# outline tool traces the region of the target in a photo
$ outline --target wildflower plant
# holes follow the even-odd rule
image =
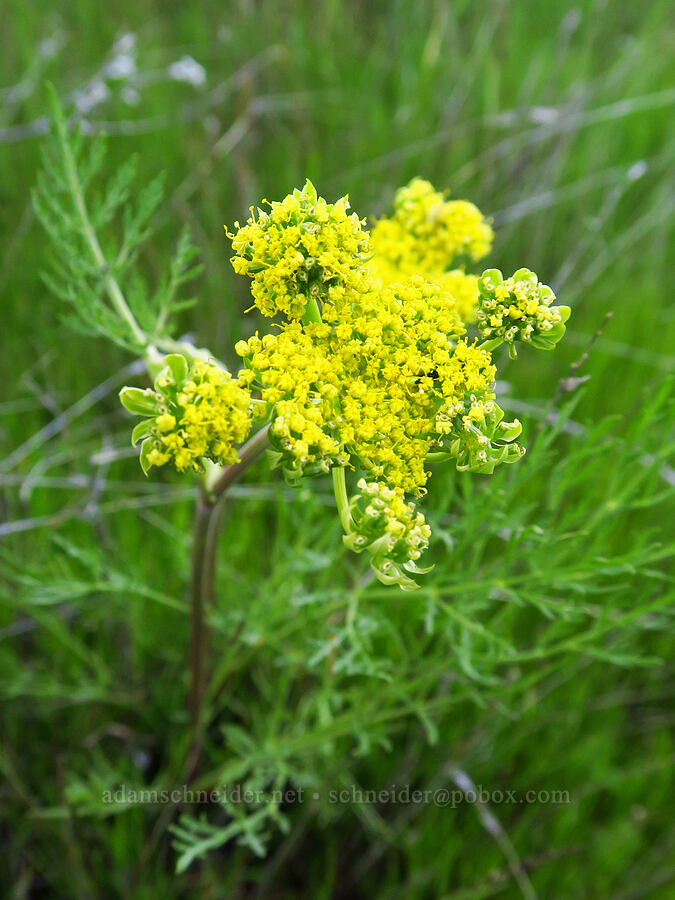
[[[673,592],[666,503],[673,498],[674,383],[668,378],[665,233],[667,90],[642,97],[646,77],[662,88],[666,54],[655,52],[659,18],[642,16],[628,55],[619,52],[629,20],[606,15],[592,36],[595,49],[529,17],[470,15],[438,23],[411,4],[402,41],[400,3],[385,21],[372,3],[360,34],[338,3],[299,16],[292,67],[259,38],[284,26],[274,5],[254,5],[246,35],[235,27],[201,91],[155,84],[178,45],[206,58],[188,18],[158,24],[165,43],[146,59],[139,47],[137,79],[110,81],[107,61],[77,94],[68,93],[82,69],[71,52],[35,61],[28,38],[44,27],[37,13],[24,15],[21,46],[6,54],[7,86],[22,56],[28,64],[17,90],[3,90],[9,168],[3,206],[15,237],[7,244],[4,396],[0,573],[2,581],[3,811],[12,828],[0,882],[70,896],[155,896],[277,894],[462,895],[497,887],[526,896],[634,893],[672,877],[663,853],[670,754],[668,660]],[[372,294],[410,304],[402,289],[416,276],[451,297],[457,317],[437,314],[455,358],[460,342],[485,352],[493,401],[473,390],[477,419],[438,410],[421,491],[394,431],[352,440],[343,406],[367,403],[352,376],[365,343],[400,346],[394,323],[378,339],[367,324],[329,322],[341,280],[359,281],[364,271]],[[290,266],[326,324],[339,338],[316,337],[301,316],[263,315],[251,291],[272,266],[235,274],[228,258],[254,259],[250,246],[232,251],[221,226],[236,236],[250,215],[227,198],[229,183],[267,185],[249,198],[266,213],[305,180],[282,181],[301,159],[321,159],[321,171],[339,172],[346,133],[352,135],[348,184],[312,178],[329,205],[348,190],[368,246],[315,269],[316,249],[302,245]],[[406,135],[424,134],[447,113],[447,85],[460,83],[468,115],[514,106],[562,47],[567,61],[528,93],[533,104],[559,99],[559,126],[537,129],[546,141],[520,142],[521,116],[503,117],[505,140],[493,154],[489,114],[467,144],[458,133],[442,147],[445,171],[472,171],[475,197],[451,178],[407,185],[406,154],[392,153],[382,165],[399,188],[370,208],[363,192],[397,110],[407,109]],[[491,266],[507,281],[522,264],[551,280],[542,258],[569,273],[556,301],[574,306],[575,345],[588,331],[590,352],[540,353],[517,302],[497,294]],[[368,392],[387,388],[375,425],[394,409],[410,452],[427,433],[411,433],[409,410],[431,419],[422,397],[441,393],[440,368],[415,366],[407,385],[359,375]],[[486,805],[467,798],[475,788],[569,789],[571,804]],[[46,64],[75,105],[45,128],[38,85]],[[187,204],[217,260],[200,283],[189,236],[178,238]],[[49,232],[41,237],[23,205],[42,141],[49,146],[35,207]],[[264,91],[273,81],[283,91],[314,84],[299,117]],[[494,27],[529,50],[498,61],[483,39]],[[412,787],[462,793],[461,809],[414,802]],[[571,103],[581,71],[587,74],[586,105],[603,124],[588,128]],[[68,51],[87,30],[90,3],[67,16]],[[241,123],[248,134],[244,154],[218,156]],[[66,340],[54,317],[62,313],[79,333],[116,341]],[[414,147],[420,173],[440,158],[432,141]],[[229,112],[240,118],[221,141],[203,121],[213,109],[227,131]],[[370,802],[381,789],[410,783],[410,799]],[[463,226],[474,238],[454,239],[451,211],[467,197]],[[78,96],[108,84],[110,97],[92,111]],[[632,75],[636,96],[614,108],[605,104]],[[608,305],[615,313],[607,340],[590,338]],[[54,305],[36,281],[53,256],[47,281],[64,301]],[[397,490],[388,445],[413,487]],[[555,204],[530,203],[555,175]],[[88,62],[105,52],[99,28],[86,48]],[[140,180],[132,162],[116,166],[131,149],[141,151]],[[171,203],[154,175],[170,169]],[[419,360],[438,339],[431,333],[414,348]],[[586,852],[574,853],[580,834],[595,834]],[[270,364],[255,371],[253,356],[264,349]],[[151,799],[185,786],[177,802]],[[126,383],[125,409],[109,395]],[[305,393],[285,376],[321,386]],[[561,128],[572,140],[549,152]],[[199,295],[200,322],[186,306]],[[343,501],[336,515],[331,479]],[[107,131],[111,153],[94,136]],[[610,393],[620,366],[622,391]],[[205,805],[202,788],[221,797]],[[353,800],[332,801],[346,787]],[[233,352],[241,337],[251,352]],[[207,381],[215,394],[195,393]]]
[[[270,329],[235,344],[243,365],[235,374],[228,372],[211,351],[176,341],[170,334],[170,315],[183,305],[174,298],[178,287],[195,273],[189,264],[193,251],[186,236],[182,238],[168,279],[148,302],[149,289],[130,276],[130,267],[146,234],[146,222],[159,201],[157,183],[140,195],[136,212],[130,202],[133,165],[126,165],[112,181],[107,195],[92,204],[84,198],[103,161],[102,144],[94,143],[86,154],[81,134],[70,139],[62,112],[56,108],[54,134],[46,149],[44,172],[36,194],[37,212],[62,251],[52,285],[73,307],[75,324],[82,330],[105,334],[145,357],[152,388],[123,387],[119,399],[130,413],[142,417],[131,433],[144,472],[167,466],[201,475],[208,502],[254,458],[247,442],[250,437],[257,456],[265,449],[291,486],[311,477],[331,474],[345,545],[357,552],[367,551],[375,575],[384,583],[415,590],[421,555],[431,536],[419,507],[435,464],[452,464],[461,472],[491,474],[497,465],[522,458],[519,421],[505,422],[494,392],[497,370],[492,351],[505,342],[514,356],[516,342],[551,350],[563,335],[570,308],[553,306],[554,293],[526,268],[505,280],[497,268],[478,276],[465,270],[489,253],[494,235],[490,224],[474,203],[449,198],[418,177],[396,192],[392,214],[369,226],[351,207],[347,195],[328,203],[309,180],[279,201],[266,202],[226,233],[232,244],[234,271],[250,280],[253,306],[273,322]],[[96,233],[121,207],[124,211],[122,237],[105,255]]]
[[[552,350],[563,335],[570,309],[554,305],[553,292],[525,268],[506,280],[496,268],[478,275],[467,270],[490,252],[494,231],[475,204],[449,198],[418,177],[396,192],[392,214],[372,224],[351,210],[347,195],[329,203],[309,181],[279,201],[264,202],[228,231],[234,271],[250,280],[253,305],[270,324],[233,347],[242,364],[230,373],[211,348],[200,348],[172,333],[174,314],[185,306],[178,291],[197,272],[188,235],[182,235],[167,276],[154,290],[140,279],[133,265],[148,234],[147,223],[160,198],[158,181],[132,199],[133,162],[113,177],[103,195],[92,188],[101,172],[104,149],[99,140],[86,144],[55,102],[53,126],[45,147],[43,172],[35,194],[35,209],[59,250],[49,283],[70,306],[72,324],[81,332],[103,334],[144,359],[151,387],[125,386],[119,394],[124,408],[139,419],[131,433],[145,475],[165,466],[197,477],[201,485],[195,520],[191,586],[190,720],[197,729],[205,686],[206,610],[213,599],[221,500],[230,485],[266,451],[290,486],[318,476],[331,478],[345,547],[368,558],[374,575],[386,585],[412,592],[428,570],[423,556],[433,536],[420,507],[436,465],[453,465],[459,473],[491,474],[498,465],[518,462],[526,451],[518,443],[520,422],[506,422],[495,393],[497,362],[492,352],[504,342],[514,356],[516,343]],[[120,225],[104,242],[98,236],[114,219]]]

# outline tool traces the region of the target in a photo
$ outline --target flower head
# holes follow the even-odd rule
[[[516,271],[512,277],[504,279],[500,269],[488,269],[480,276],[477,324],[482,335],[488,341],[497,344],[503,341],[509,345],[513,356],[515,352],[514,344],[518,341],[527,342],[540,349],[553,349],[565,332],[565,323],[569,317],[570,309],[566,306],[551,306],[556,296],[550,287],[540,283],[535,273],[523,268]]]
[[[416,512],[414,504],[403,499],[401,493],[379,482],[367,482],[363,478],[358,481],[359,493],[352,498],[349,509],[350,517],[348,529],[343,539],[346,546],[358,553],[367,551],[373,568],[379,580],[386,584],[397,584],[404,590],[415,590],[417,585],[406,572],[417,573],[429,571],[418,567],[416,562],[428,545],[431,532],[422,513]]]
[[[460,414],[446,420],[447,428],[443,428],[447,436],[447,441],[444,445],[455,460],[458,471],[469,471],[482,474],[492,474],[496,466],[502,463],[515,463],[525,454],[525,449],[515,442],[523,429],[517,418],[512,422],[504,422],[504,413],[493,399],[486,402],[476,403],[464,414]]]
[[[237,345],[236,351],[244,357],[245,367],[240,377],[257,390],[268,405],[271,419],[270,441],[286,477],[293,484],[303,475],[324,473],[334,465],[345,466],[352,457],[374,480],[420,496],[429,476],[425,460],[429,450],[445,441],[445,421],[469,414],[493,398],[492,388],[495,372],[489,352],[468,343],[452,297],[418,275],[382,290],[366,291],[323,311],[328,320],[320,323],[290,323],[277,334],[254,337]]]
[[[124,388],[120,393],[121,402],[129,411],[146,417],[133,431],[132,444],[142,442],[140,461],[146,474],[150,467],[172,463],[178,471],[201,468],[203,458],[222,465],[237,462],[235,445],[244,442],[251,428],[250,393],[227,372],[214,363],[197,359],[189,366],[184,356],[173,354],[166,357],[165,366],[156,377],[153,389]]]
[[[504,340],[525,339],[539,346],[552,346],[563,335],[566,307],[551,307],[552,292],[525,269],[506,282],[495,269],[478,278],[465,272],[458,258],[478,259],[489,250],[493,231],[478,209],[466,201],[449,201],[427,182],[416,179],[397,192],[393,216],[377,221],[369,240],[358,217],[346,215],[346,203],[326,204],[309,184],[238,229],[233,238],[235,268],[252,278],[255,303],[267,316],[282,311],[287,319],[276,332],[238,342],[235,349],[245,362],[238,379],[259,397],[262,416],[268,419],[273,458],[291,485],[304,477],[333,471],[346,544],[358,552],[367,550],[378,578],[411,590],[416,562],[429,540],[429,528],[410,500],[425,495],[430,463],[451,459],[459,470],[490,474],[498,464],[515,462],[525,452],[515,441],[521,430],[520,422],[505,423],[494,393],[496,370],[490,351]],[[343,470],[353,467],[366,473],[356,496],[348,503]],[[467,338],[467,325],[476,319],[486,341],[480,345]]]
[[[464,200],[447,200],[444,194],[435,190],[428,181],[416,178],[396,192],[393,217],[378,220],[372,232],[371,244],[374,255],[385,258],[395,269],[408,274],[420,273],[431,279],[432,274],[446,272],[458,257],[466,256],[475,261],[485,256],[492,246],[493,230],[480,211],[474,204]]]
[[[418,178],[396,192],[393,216],[379,219],[372,230],[371,239],[372,258],[369,264],[370,273],[375,282],[384,287],[397,282],[403,282],[415,275],[422,275],[426,281],[437,285],[452,296],[459,316],[467,324],[474,320],[478,294],[477,276],[466,273],[463,266],[456,267],[458,258],[479,259],[490,250],[493,234],[492,229],[476,206],[466,201],[449,201],[428,182]]]
[[[231,259],[235,271],[252,278],[252,294],[256,305],[264,315],[271,317],[279,313],[290,319],[300,319],[305,315],[310,298],[323,304],[333,303],[348,291],[364,289],[366,276],[365,263],[368,253],[368,235],[357,215],[348,213],[349,203],[346,196],[332,204],[319,197],[313,185],[308,180],[302,190],[295,190],[281,201],[269,203],[269,212],[259,209],[256,217],[253,213],[244,226],[235,223],[235,232],[227,235],[232,239],[235,256]]]

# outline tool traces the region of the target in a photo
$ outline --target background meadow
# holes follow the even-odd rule
[[[56,4],[2,0],[3,51],[0,55],[0,752],[0,884],[6,897],[478,898],[661,898],[674,891],[672,617],[673,381],[675,314],[671,297],[675,134],[674,34],[664,0],[632,5],[613,0],[514,2],[165,2],[119,0],[104,14],[93,0]],[[502,406],[522,420],[528,454],[520,464],[487,478],[437,469],[424,508],[434,534],[423,590],[409,595],[371,580],[364,560],[345,551],[328,479],[292,491],[261,462],[232,490],[220,549],[209,726],[197,788],[302,789],[303,802],[209,804],[104,802],[105,791],[173,788],[189,781],[190,741],[186,718],[187,580],[195,488],[169,472],[141,473],[116,393],[125,382],[143,384],[140,365],[108,342],[74,335],[41,278],[52,251],[31,207],[47,108],[46,79],[78,111],[87,134],[107,133],[110,169],[137,153],[141,185],[164,170],[166,195],[139,267],[151,281],[163,277],[183,224],[190,226],[205,269],[191,290],[199,302],[180,316],[182,329],[234,366],[233,344],[259,327],[244,280],[233,275],[224,229],[263,197],[280,198],[308,176],[329,201],[347,193],[361,216],[387,212],[396,187],[418,174],[492,215],[497,240],[485,265],[533,268],[573,310],[566,338],[553,355],[522,351],[516,365],[500,359]],[[331,791],[377,791],[393,786],[457,792],[455,802],[332,801]],[[472,787],[516,793],[516,802],[470,802]],[[567,792],[566,802],[523,802],[529,792]]]

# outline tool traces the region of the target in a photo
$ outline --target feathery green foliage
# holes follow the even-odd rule
[[[71,306],[68,324],[79,333],[103,336],[130,350],[139,352],[171,335],[172,316],[193,302],[176,299],[180,287],[199,273],[199,267],[192,264],[197,249],[192,245],[187,229],[182,232],[166,271],[153,293],[138,266],[138,253],[152,235],[150,221],[163,197],[164,173],[159,173],[146,187],[138,188],[137,161],[133,156],[110,175],[106,170],[106,137],[87,138],[77,124],[70,133],[69,125],[52,86],[49,90],[52,127],[43,147],[42,163],[33,197],[34,208],[53,245],[50,274],[44,276],[48,287]]]

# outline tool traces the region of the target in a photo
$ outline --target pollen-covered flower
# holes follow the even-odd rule
[[[372,252],[369,268],[372,278],[382,286],[404,281],[414,275],[422,275],[426,281],[437,285],[452,296],[461,319],[466,323],[474,321],[478,295],[477,276],[465,272],[463,265],[457,266],[456,262],[461,256],[476,260],[486,255],[492,245],[493,231],[477,207],[466,201],[449,201],[428,182],[421,179],[413,179],[408,185],[398,190],[395,199],[393,216],[379,219],[372,230],[370,243]]]
[[[443,193],[436,191],[428,181],[416,178],[396,192],[393,217],[379,219],[372,231],[371,247],[375,257],[382,256],[395,268],[405,273],[414,274],[411,270],[426,277],[447,271],[457,257],[466,256],[475,261],[485,256],[491,248],[493,237],[492,228],[474,204],[464,200],[448,200]]]
[[[156,377],[153,389],[124,388],[120,393],[121,402],[130,412],[147,417],[134,428],[131,441],[134,445],[142,441],[140,461],[146,475],[150,467],[172,463],[179,472],[188,469],[200,470],[204,458],[221,465],[237,462],[236,446],[245,440],[251,428],[251,400],[249,391],[215,363],[197,359],[189,366],[184,356],[173,354],[165,358],[165,366]]]
[[[397,283],[405,282],[413,275],[422,275],[427,282],[437,285],[443,292],[448,294],[452,297],[457,314],[463,323],[470,324],[475,320],[478,298],[478,276],[466,272],[462,269],[455,269],[445,272],[420,272],[417,265],[406,265],[400,268],[392,265],[385,257],[374,255],[369,264],[369,269],[373,284],[385,288]]]
[[[448,292],[453,298],[459,316],[464,323],[469,324],[474,322],[476,315],[478,300],[478,277],[461,269],[454,269],[429,278],[444,291]]]
[[[271,414],[269,436],[273,461],[280,466],[287,481],[293,485],[304,475],[327,473],[332,465],[345,465],[349,459],[344,449],[344,436],[339,433],[335,410],[335,399],[339,396],[341,371],[325,345],[332,329],[326,324],[290,322],[278,333],[252,337],[247,341],[239,341],[234,350],[244,358],[245,366],[239,376],[259,391]]]
[[[308,180],[302,190],[297,189],[281,201],[269,203],[269,212],[258,209],[242,227],[236,222],[234,234],[227,233],[232,240],[235,256],[231,259],[235,271],[252,278],[252,294],[256,305],[265,316],[271,316],[280,313],[291,320],[304,317],[310,298],[322,304],[333,303],[347,292],[364,289],[366,282],[365,262],[368,254],[368,236],[358,215],[348,213],[349,203],[345,196],[333,204],[318,196],[315,187]]]
[[[504,279],[500,269],[488,269],[480,276],[477,324],[482,335],[494,347],[503,341],[509,345],[511,352],[515,355],[514,342],[523,341],[541,349],[553,349],[565,333],[565,323],[571,314],[568,306],[551,306],[556,296],[550,287],[540,283],[535,273],[522,267],[511,278]]]
[[[348,529],[343,539],[346,546],[358,553],[367,551],[373,568],[379,580],[386,584],[397,584],[404,590],[415,590],[418,586],[407,573],[422,573],[430,570],[420,568],[415,564],[428,545],[431,532],[422,513],[416,512],[414,504],[403,499],[401,493],[381,483],[369,482],[362,478],[358,483],[359,493],[350,500]]]

